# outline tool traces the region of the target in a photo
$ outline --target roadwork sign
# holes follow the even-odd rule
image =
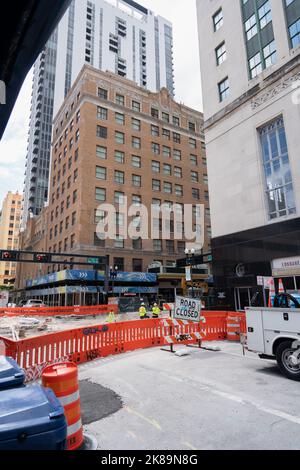
[[[184,297],[176,297],[176,302],[175,307],[174,318],[183,320],[187,320],[196,322],[200,322],[201,310],[201,301],[197,299],[188,298]]]

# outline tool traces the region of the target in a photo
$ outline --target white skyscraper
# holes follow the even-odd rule
[[[23,226],[26,222],[29,211],[38,214],[48,196],[48,186],[52,128],[52,118],[58,110],[85,62],[104,71],[109,71],[132,80],[142,87],[156,92],[165,86],[174,97],[173,47],[172,24],[160,16],[155,16],[153,12],[130,0],[73,0],[71,4],[35,65],[32,98],[32,103],[24,188],[24,203]]]

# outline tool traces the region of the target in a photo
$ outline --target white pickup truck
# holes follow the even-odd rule
[[[263,358],[276,359],[281,372],[290,379],[300,381],[300,309],[250,307],[246,309],[247,328],[246,349],[250,351],[258,353]]]

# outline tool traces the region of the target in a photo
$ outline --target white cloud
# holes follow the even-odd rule
[[[27,144],[28,130],[30,111],[31,89],[32,81],[32,72],[30,72],[27,77],[20,93],[4,135],[0,143],[0,205],[8,191],[23,191],[23,185],[25,169],[25,161],[27,149]]]

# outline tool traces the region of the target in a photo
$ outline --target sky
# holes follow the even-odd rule
[[[202,111],[201,82],[200,73],[198,39],[197,32],[196,0],[160,0],[139,0],[139,3],[150,9],[156,14],[164,17],[173,23],[175,80],[176,101],[181,102],[195,109]],[[4,135],[0,143],[0,209],[6,193],[10,191],[22,193],[24,180],[29,122],[32,79],[32,71],[30,71],[24,83]]]

